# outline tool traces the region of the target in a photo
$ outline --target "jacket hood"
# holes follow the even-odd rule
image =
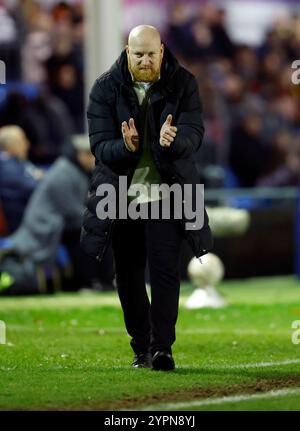
[[[172,78],[179,68],[179,64],[177,60],[168,48],[164,45],[164,55],[161,67],[160,78],[159,82],[164,83],[165,88],[172,90]],[[127,58],[126,50],[124,49],[119,57],[116,61],[112,66],[109,71],[113,77],[117,82],[129,85],[132,83],[131,75],[128,69]]]

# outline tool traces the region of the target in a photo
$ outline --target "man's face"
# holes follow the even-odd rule
[[[126,47],[129,71],[130,71],[136,81],[153,82],[157,81],[159,77],[163,56],[164,51],[163,46],[157,38],[148,40],[145,38],[140,38],[133,41]]]

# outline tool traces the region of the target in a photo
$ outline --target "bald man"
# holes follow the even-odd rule
[[[27,160],[29,147],[29,142],[23,130],[19,126],[11,125],[0,128],[0,150],[13,157],[15,157],[19,160]]]
[[[148,25],[140,25],[130,32],[127,45],[113,66],[97,79],[91,91],[87,114],[91,149],[96,159],[96,166],[90,186],[89,197],[83,223],[81,242],[83,249],[90,255],[101,261],[111,238],[114,252],[117,288],[123,310],[126,329],[131,338],[131,346],[134,352],[133,367],[167,371],[175,369],[175,362],[172,353],[172,346],[175,340],[175,326],[177,321],[180,283],[178,268],[180,250],[183,239],[187,239],[197,257],[205,254],[213,247],[207,215],[204,210],[204,225],[193,230],[187,230],[185,213],[180,219],[175,213],[175,197],[162,191],[160,185],[177,186],[182,190],[185,184],[197,185],[198,176],[192,157],[201,145],[204,131],[202,116],[202,107],[198,92],[197,82],[192,74],[178,64],[177,60],[164,45],[156,28]],[[151,304],[148,297],[145,284],[145,267],[148,259],[151,289]],[[111,204],[113,200],[116,205],[116,214],[105,217],[104,202]],[[115,191],[107,197],[100,189],[103,184],[109,184]],[[124,216],[119,200],[125,196],[128,213]],[[167,204],[170,210],[167,218],[162,215],[162,204]],[[192,202],[194,208],[196,197],[193,193]],[[185,206],[185,200],[181,200],[180,207]]]
[[[0,128],[0,198],[7,223],[8,233],[14,232],[20,224],[28,201],[31,195],[43,177],[43,171],[34,166],[28,159],[29,142],[23,130],[19,126],[11,125]]]

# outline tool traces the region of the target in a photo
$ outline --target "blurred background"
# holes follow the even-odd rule
[[[84,138],[86,131],[85,107],[89,91],[94,79],[109,68],[124,47],[128,33],[135,26],[143,23],[154,25],[160,30],[163,42],[171,49],[181,63],[196,76],[204,107],[205,137],[202,147],[195,157],[200,180],[205,186],[206,205],[211,208],[228,207],[246,210],[251,222],[242,235],[216,235],[214,252],[224,262],[226,278],[239,278],[283,274],[300,274],[300,193],[300,85],[292,84],[292,62],[300,58],[300,1],[236,0],[225,1],[167,0],[71,0],[62,2],[53,0],[0,0],[0,58],[6,65],[6,83],[0,85],[0,180],[2,271],[0,291],[11,285],[10,273],[18,274],[23,284],[27,274],[30,287],[34,284],[30,278],[34,274],[38,291],[71,290],[84,287],[101,290],[114,289],[111,250],[100,268],[81,255],[79,249],[80,216],[92,168]],[[48,253],[39,253],[52,236],[50,225],[27,234],[43,217],[36,209],[53,198],[51,211],[60,215],[59,229],[53,224],[60,234]],[[11,258],[12,245],[18,243],[23,266],[24,257],[33,265],[19,272]],[[73,200],[69,190],[76,190],[85,180],[80,208],[66,208],[66,199]],[[66,159],[77,172],[55,183],[62,158]],[[192,256],[186,244],[182,252],[181,278],[187,278],[187,265]],[[57,198],[66,181],[63,203]],[[34,237],[35,247],[24,247]]]

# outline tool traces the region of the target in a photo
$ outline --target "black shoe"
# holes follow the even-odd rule
[[[152,368],[155,370],[169,371],[174,370],[175,366],[175,363],[173,358],[171,354],[167,351],[158,351],[153,355],[152,362]]]
[[[135,354],[134,359],[132,365],[133,368],[151,368],[152,366],[152,357],[150,353],[138,353],[140,354]]]

